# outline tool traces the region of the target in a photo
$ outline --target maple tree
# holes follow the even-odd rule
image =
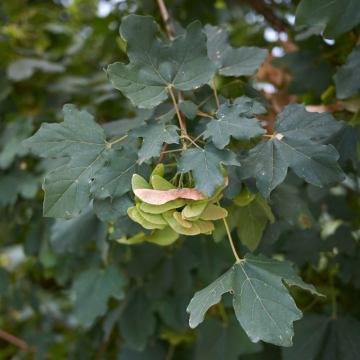
[[[90,31],[80,27],[90,21],[83,9],[94,14],[94,2],[67,4],[71,20],[60,12],[61,22],[42,19],[50,15],[39,5],[25,15],[8,3],[3,9],[20,23],[4,20],[0,80],[0,115],[4,120],[1,138],[0,169],[1,240],[0,279],[1,313],[10,313],[0,324],[0,336],[8,349],[0,358],[41,359],[172,359],[332,359],[341,360],[360,359],[359,336],[359,189],[359,68],[360,4],[354,0],[338,1],[320,0],[271,3],[258,0],[248,7],[231,1],[201,2],[214,17],[194,11],[187,14],[188,0],[172,3],[130,0],[103,18],[94,15]],[[271,42],[252,38],[264,20],[273,27],[284,53],[275,58]],[[176,20],[184,10],[186,27]],[[249,25],[248,33],[241,28],[245,17]],[[28,17],[34,26],[27,29]],[[80,33],[77,39],[71,29]],[[51,11],[59,11],[56,3]]]

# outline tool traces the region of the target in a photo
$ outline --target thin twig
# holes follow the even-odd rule
[[[198,110],[197,115],[204,117],[208,117],[212,119],[214,118],[212,116],[207,114],[203,112]]]
[[[185,137],[194,145],[202,150],[202,148],[195,143],[189,136],[185,135],[183,136]]]
[[[121,138],[109,144],[110,146],[114,146],[113,145],[120,142],[128,137],[130,135],[126,135]]]
[[[165,24],[166,29],[168,36],[170,40],[174,40],[174,38],[171,32],[168,21],[169,21],[169,15],[167,11],[166,7],[163,1],[164,0],[157,0],[159,8],[160,8],[161,15]]]
[[[214,95],[216,100],[217,106],[219,109],[220,105],[217,92],[215,78],[213,77],[212,79],[214,91]]]
[[[168,145],[169,144],[165,143],[162,150],[161,154],[157,163],[157,165],[161,163],[162,163],[165,153],[166,149],[167,149]]]
[[[185,149],[175,149],[173,150],[165,151],[160,154],[163,154],[169,153],[173,152],[182,151]]]
[[[227,232],[227,233],[231,247],[237,262],[241,260],[240,259],[236,251],[231,235],[227,222],[225,218],[223,218],[224,224],[226,228]],[[218,206],[220,206],[220,204],[218,200],[217,201]]]
[[[175,97],[171,88],[170,87],[168,88],[173,101],[174,105],[178,118],[179,123],[181,128],[186,135],[186,128],[184,128],[180,113],[179,111]]]
[[[29,348],[28,344],[24,341],[2,330],[0,330],[0,338],[1,338],[23,349],[27,349]]]
[[[194,139],[194,141],[198,141],[200,137],[204,135],[205,131],[204,132],[200,134],[197,138]]]
[[[220,90],[219,91],[227,87],[236,83],[242,83],[242,81],[240,80],[235,80],[231,82],[222,86],[218,89],[216,90]],[[213,97],[215,96],[214,93],[212,94],[202,102],[196,106],[199,108],[207,102]]]
[[[200,140],[197,138],[196,139],[192,136],[188,135],[188,137],[195,141],[205,144],[207,144],[207,142]]]

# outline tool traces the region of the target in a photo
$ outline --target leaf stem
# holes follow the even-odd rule
[[[164,151],[160,153],[163,154],[174,152],[182,151],[185,149],[173,149],[175,150]]]
[[[188,135],[188,137],[195,141],[197,141],[204,144],[208,144],[206,142],[198,139],[199,138],[195,138],[192,136]]]
[[[219,109],[220,105],[217,92],[215,78],[214,76],[212,79],[214,91],[214,95],[216,100],[217,106]]]
[[[178,166],[177,165],[179,164],[175,163],[172,163],[164,165],[164,167]]]
[[[242,81],[240,80],[235,80],[231,82],[220,87],[218,90],[221,90],[227,87],[236,83],[242,83]],[[196,106],[199,108],[210,100],[215,94],[212,94],[202,102]]]
[[[170,86],[169,88],[168,88],[173,101],[174,106],[177,114],[180,126],[182,130],[186,135],[187,133],[186,128],[185,124],[184,124],[179,111],[175,97],[171,88]]]
[[[227,222],[225,218],[223,218],[224,224],[227,231],[228,238],[233,252],[237,262],[241,260],[240,259],[236,251],[231,235]],[[220,204],[218,200],[217,201],[218,206],[220,206]]]
[[[166,149],[167,149],[168,145],[166,142],[164,145],[158,161],[157,164],[157,165],[161,163],[162,163],[165,153]]]
[[[205,113],[199,110],[198,109],[197,115],[204,117],[208,117],[212,119],[214,118],[212,116]]]
[[[185,137],[194,145],[202,150],[202,148],[195,143],[189,136],[185,135],[183,136]]]
[[[172,344],[170,344],[168,352],[166,356],[165,360],[171,360],[173,357],[175,349],[175,346]]]
[[[200,134],[197,138],[194,139],[195,142],[200,140],[198,139],[203,136],[205,132],[204,130],[204,132]]]
[[[110,147],[117,143],[118,143],[127,138],[129,135],[126,135],[121,138],[109,144],[110,146]]]

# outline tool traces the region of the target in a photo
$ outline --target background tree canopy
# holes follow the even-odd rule
[[[0,360],[44,359],[89,360],[288,360],[307,359],[360,360],[360,1],[354,0],[158,0],[8,0],[0,5]]]

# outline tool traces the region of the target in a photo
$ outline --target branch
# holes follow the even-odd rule
[[[169,144],[165,143],[162,150],[161,154],[157,163],[157,165],[161,163],[162,163],[166,150],[168,146],[168,145]]]
[[[23,349],[28,349],[29,347],[26,342],[6,332],[2,330],[0,330],[0,338],[1,338]]]
[[[174,40],[174,38],[171,32],[170,27],[168,22],[169,18],[169,16],[165,5],[163,0],[157,0],[159,8],[160,8],[161,15],[165,24],[166,29],[168,36],[170,40]]]

